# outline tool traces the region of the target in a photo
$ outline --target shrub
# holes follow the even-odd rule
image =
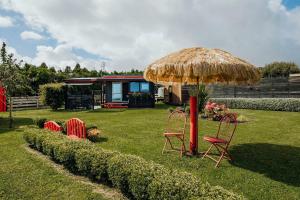
[[[88,148],[88,141],[83,141],[67,140],[67,141],[62,144],[64,145],[58,145],[53,149],[54,157],[57,161],[61,163],[72,172],[77,172],[78,169],[77,168],[75,158],[75,153],[80,149]]]
[[[119,155],[112,157],[108,162],[108,172],[109,178],[114,186],[119,189],[128,196],[130,196],[129,186],[128,182],[128,178],[130,174],[130,166],[133,163],[137,162],[137,158],[133,156],[123,155]]]
[[[285,77],[289,76],[289,74],[298,73],[300,73],[300,69],[299,68],[295,63],[289,62],[274,62],[269,64],[267,64],[264,68],[263,66],[262,71],[263,77],[280,77],[284,76]]]
[[[226,104],[226,106],[233,109],[237,108],[238,109],[247,109],[262,110],[283,111],[299,112],[300,110],[300,99],[294,98],[213,98],[211,100],[217,103],[221,103]]]
[[[61,134],[51,132],[49,136],[43,140],[42,144],[43,150],[42,148],[43,153],[49,156],[53,159],[55,159],[54,154],[54,150],[56,146],[64,145],[65,139],[66,138],[63,138]],[[54,134],[58,137],[54,137],[52,136]]]
[[[214,199],[221,200],[225,199],[230,200],[238,200],[245,199],[245,198],[239,195],[237,195],[219,186],[209,186],[207,183],[206,192],[202,194],[202,198],[200,199]],[[192,197],[191,200],[194,200],[199,199],[199,198]]]
[[[139,157],[130,155],[126,155],[116,152],[106,151],[90,142],[85,140],[71,140],[64,135],[60,133],[51,132],[43,129],[27,129],[24,134],[24,138],[29,145],[37,149],[43,153],[50,156],[56,161],[63,164],[73,172],[79,173],[97,180],[106,182],[110,180],[114,186],[118,188],[131,199],[241,199],[243,198],[220,187],[212,187],[206,183],[202,183],[199,179],[188,173],[182,172],[175,170],[170,170],[153,162],[147,161]]]
[[[92,147],[88,149],[79,149],[75,152],[75,156],[76,166],[78,170],[82,175],[89,176],[91,175],[92,161],[94,160],[96,156],[95,156],[98,152],[96,151],[101,151],[100,147],[99,149],[93,148]]]
[[[208,101],[209,97],[209,92],[204,84],[200,84],[202,85],[199,85],[198,102],[198,110],[199,112],[203,112],[203,110],[207,101]]]
[[[99,130],[96,128],[92,129],[87,130],[87,139],[93,142],[96,142],[100,140],[101,133],[100,130]]]
[[[93,178],[94,179],[98,181],[108,182],[110,181],[108,177],[108,163],[109,159],[118,154],[117,152],[102,150],[103,151],[98,151],[96,152],[98,153],[94,154],[94,158],[91,163],[91,175]]]
[[[44,123],[48,120],[45,118],[37,118],[34,120],[34,124],[38,126],[40,128],[44,128]]]
[[[62,127],[62,131],[61,132],[65,134],[66,134],[66,122],[62,120],[59,120],[55,121],[58,125]]]
[[[97,142],[100,138],[100,130],[98,130],[96,125],[92,124],[88,124],[87,126],[86,124],[87,135],[87,139],[88,139],[93,142]]]
[[[40,98],[42,102],[46,105],[50,106],[53,110],[56,110],[61,107],[64,103],[64,93],[63,84],[59,83],[51,83],[49,84],[41,85],[39,89],[40,94]]]
[[[201,183],[197,178],[192,175],[188,173],[182,172],[175,170],[163,170],[155,175],[154,179],[149,186],[150,199],[172,199],[176,200],[183,199],[189,199],[193,197],[201,197],[209,190],[209,185]]]
[[[153,180],[156,169],[159,169],[160,166],[151,162],[149,162],[139,157],[130,155],[124,155],[120,154],[111,158],[108,163],[108,171],[109,177],[113,185],[119,189],[129,197],[133,196],[136,199],[148,199],[148,186],[151,182]]]
[[[152,162],[148,162],[144,160],[139,160],[138,162],[130,167],[131,168],[131,172],[128,178],[128,182],[130,190],[133,195],[136,199],[149,199],[149,187],[154,179],[156,173],[164,171],[164,168],[160,165],[156,164]]]

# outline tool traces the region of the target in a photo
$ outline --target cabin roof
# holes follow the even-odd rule
[[[103,80],[145,80],[142,75],[107,75],[109,76],[104,76],[99,79]]]
[[[96,77],[78,78],[73,78],[67,79],[64,81],[66,84],[70,84],[74,83],[79,84],[85,84],[90,83],[92,84],[97,82],[110,81],[120,81],[124,80],[129,81],[146,81],[143,77],[142,75],[109,75],[101,77]]]

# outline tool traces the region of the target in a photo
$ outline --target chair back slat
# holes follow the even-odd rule
[[[49,121],[44,123],[44,128],[55,132],[58,132],[63,130],[63,128],[54,121]]]
[[[175,110],[169,115],[166,128],[166,132],[171,133],[182,133],[184,134],[185,132],[187,120],[187,117],[185,113],[181,111],[177,110]]]
[[[222,119],[220,121],[218,130],[217,134],[217,138],[219,138],[228,141],[226,142],[230,142],[235,132],[237,125],[237,114],[235,113],[226,113]]]
[[[69,120],[66,123],[67,131],[67,135],[70,136],[77,136],[79,138],[86,138],[86,130],[85,123],[81,120],[77,118],[73,118]]]

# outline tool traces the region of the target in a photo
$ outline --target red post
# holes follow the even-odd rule
[[[0,85],[0,112],[6,112],[6,96],[5,92],[6,92],[4,87],[1,87]]]
[[[198,105],[197,97],[195,96],[190,96],[190,152],[192,155],[196,155],[198,152]]]

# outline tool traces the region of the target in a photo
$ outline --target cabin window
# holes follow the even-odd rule
[[[130,82],[130,92],[149,92],[149,83],[147,82]]]
[[[139,86],[139,82],[130,82],[130,92],[139,92],[140,91]]]
[[[113,82],[112,85],[112,101],[122,101],[122,84],[118,82]]]
[[[147,82],[141,82],[140,85],[140,91],[143,92],[149,92],[149,83]]]

